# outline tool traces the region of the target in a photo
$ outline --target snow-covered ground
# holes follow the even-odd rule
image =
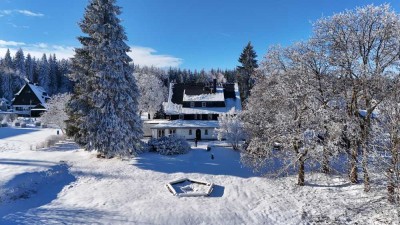
[[[385,198],[385,188],[383,184],[375,184],[371,193],[363,193],[361,185],[350,185],[345,178],[332,176],[328,177],[320,174],[307,175],[307,184],[304,188],[295,185],[296,176],[273,179],[257,176],[248,169],[242,167],[239,161],[239,153],[225,147],[213,147],[210,152],[205,151],[206,145],[219,143],[202,142],[188,154],[177,156],[164,156],[153,153],[146,153],[130,161],[97,159],[95,154],[83,151],[71,142],[64,142],[47,149],[34,149],[49,136],[56,134],[56,129],[19,128],[0,128],[0,224],[395,224],[399,223],[392,205],[387,205]],[[175,197],[166,189],[165,184],[184,177],[212,182],[215,186],[210,197]],[[210,154],[214,155],[213,161]]]

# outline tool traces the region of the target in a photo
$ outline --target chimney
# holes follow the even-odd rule
[[[216,93],[217,79],[213,79],[213,93]]]

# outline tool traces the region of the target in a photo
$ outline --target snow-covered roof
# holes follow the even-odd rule
[[[195,95],[187,95],[185,92],[187,91],[184,91],[183,97],[183,101],[199,102],[199,101],[203,102],[208,101],[206,102],[213,101],[224,101],[224,95],[223,88],[217,88],[216,93],[205,94]]]
[[[29,87],[31,88],[34,93],[38,98],[42,105],[46,108],[47,108],[46,102],[46,98],[50,98],[49,97],[43,87],[28,83]]]
[[[43,107],[47,108],[46,102],[47,101],[45,100],[50,98],[47,93],[44,89],[43,87],[30,83],[27,83],[20,89],[18,93],[14,94],[16,95],[20,95],[20,94],[27,84],[33,92],[37,97],[39,99],[40,103]]]
[[[215,128],[219,126],[218,123],[218,121],[212,120],[173,120],[166,123],[164,123],[156,125],[150,129],[165,128]]]
[[[234,84],[235,98],[228,98],[224,99],[223,88],[219,88],[222,92],[222,97],[223,98],[225,102],[225,107],[194,107],[188,108],[184,107],[183,108],[181,104],[176,104],[171,101],[172,95],[171,96],[171,91],[173,87],[173,85],[170,86],[170,92],[168,102],[164,102],[163,105],[164,110],[166,114],[172,115],[187,114],[217,114],[226,113],[232,109],[233,109],[234,107],[235,111],[240,111],[242,110],[238,85],[237,83]],[[217,88],[217,93],[220,93]],[[203,100],[201,101],[205,101],[207,100]]]

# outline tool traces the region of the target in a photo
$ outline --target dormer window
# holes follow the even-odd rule
[[[190,102],[190,107],[193,107],[191,108],[195,107],[195,103],[194,102]]]
[[[202,107],[206,107],[206,102],[202,102]]]

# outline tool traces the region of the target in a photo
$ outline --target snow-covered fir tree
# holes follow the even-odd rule
[[[48,91],[50,95],[51,95],[58,92],[58,66],[56,57],[54,54],[49,56],[49,89]]]
[[[255,73],[256,68],[258,68],[257,60],[256,59],[257,55],[250,41],[245,47],[242,52],[238,61],[242,64],[241,65],[237,67],[238,75],[238,80],[240,91],[241,96],[241,100],[244,101],[247,99],[250,94],[250,91],[253,85],[253,81],[252,79]]]
[[[30,54],[28,53],[26,58],[25,61],[25,66],[26,76],[29,81],[34,82],[33,76],[34,72],[34,63]]]
[[[12,80],[14,71],[13,68],[11,55],[9,49],[8,49],[3,60],[1,62],[1,68],[0,68],[2,73],[1,82],[1,86],[3,97],[10,101],[12,99],[13,95],[13,91]]]
[[[116,16],[120,15],[120,7],[116,6],[115,0],[91,0],[85,10],[84,18],[80,24],[82,31],[89,36],[79,37],[82,47],[77,49],[73,62],[73,78],[76,82],[75,91],[71,98],[68,111],[70,116],[69,125],[74,132],[74,137],[88,150],[95,150],[107,157],[119,156],[121,157],[137,153],[140,148],[140,139],[142,135],[142,126],[138,110],[138,104],[139,91],[134,78],[132,69],[129,64],[132,60],[127,54],[130,49],[125,42],[127,38],[123,28],[120,24],[120,19]]]
[[[15,74],[14,78],[13,79],[13,86],[14,92],[17,91],[24,85],[26,76],[25,59],[24,54],[22,49],[19,49],[16,53],[14,58],[13,63]]]
[[[41,59],[37,65],[38,69],[38,81],[40,86],[44,88],[47,92],[49,92],[50,86],[50,69],[49,62],[48,62],[46,54],[43,54],[42,58]]]

